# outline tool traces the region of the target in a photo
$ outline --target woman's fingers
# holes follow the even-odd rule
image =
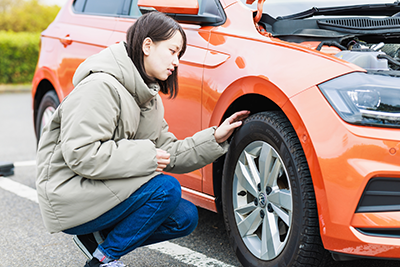
[[[230,125],[232,130],[242,125],[243,122],[240,120],[241,121],[237,121],[233,123]]]
[[[158,172],[162,172],[170,162],[170,154],[164,150],[160,149],[156,149],[157,153],[156,155],[157,161],[158,166],[157,167],[156,171]]]
[[[168,158],[166,159],[158,159],[157,161],[158,165],[165,165],[165,166],[169,164],[170,163],[170,159]]]
[[[167,160],[161,161],[161,162],[159,161],[157,162],[158,164],[156,171],[160,172],[164,170],[169,163],[170,161],[169,159]]]
[[[241,121],[248,117],[248,116],[250,113],[250,111],[239,111],[241,112],[237,112],[230,116],[228,119],[232,119],[230,121],[231,123],[237,121]]]
[[[235,128],[239,127],[244,119],[247,118],[250,113],[250,111],[240,111],[235,113],[226,119],[216,130],[214,134],[215,138],[218,143],[221,143],[227,140],[233,132]]]

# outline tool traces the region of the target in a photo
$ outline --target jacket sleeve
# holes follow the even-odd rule
[[[84,81],[64,100],[60,107],[62,115],[61,122],[61,133],[60,138],[62,154],[66,163],[71,170],[83,177],[93,179],[104,179],[123,178],[149,175],[157,169],[156,151],[154,143],[149,140],[133,140],[129,139],[113,140],[113,135],[118,123],[120,112],[120,97],[116,89],[111,85],[99,80],[94,79],[89,76],[86,81]]]
[[[177,173],[187,173],[203,167],[211,163],[227,152],[229,146],[227,142],[220,144],[217,143],[215,139],[214,134],[216,127],[212,127],[198,132],[191,137],[189,137],[183,140],[178,140],[173,134],[168,131],[168,125],[164,119],[162,130],[159,138],[157,141],[156,146],[167,151],[171,154],[171,163],[164,169],[166,172]]]

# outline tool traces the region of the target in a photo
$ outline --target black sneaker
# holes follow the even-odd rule
[[[96,258],[92,258],[92,259],[87,261],[84,267],[99,267],[103,264]]]
[[[87,261],[84,267],[128,267],[128,266],[124,264],[120,261],[116,260],[108,263],[104,263],[100,262],[97,258],[92,258],[92,259]]]
[[[89,260],[93,258],[93,254],[99,244],[100,244],[104,241],[101,236],[99,232],[83,235],[77,235],[72,238],[74,242],[81,251]]]

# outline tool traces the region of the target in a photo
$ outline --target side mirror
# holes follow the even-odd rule
[[[156,10],[162,12],[179,22],[184,23],[203,25],[215,26],[223,24],[226,20],[226,16],[224,11],[219,0],[138,0],[138,6],[141,13],[144,14]]]
[[[142,13],[145,13],[154,10],[165,13],[174,14],[198,15],[199,7],[198,0],[138,0],[138,6]]]

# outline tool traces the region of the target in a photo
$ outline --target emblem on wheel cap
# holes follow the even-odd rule
[[[264,194],[265,193],[260,193],[258,197],[258,201],[260,206],[263,208],[265,208],[266,204],[266,198]]]

